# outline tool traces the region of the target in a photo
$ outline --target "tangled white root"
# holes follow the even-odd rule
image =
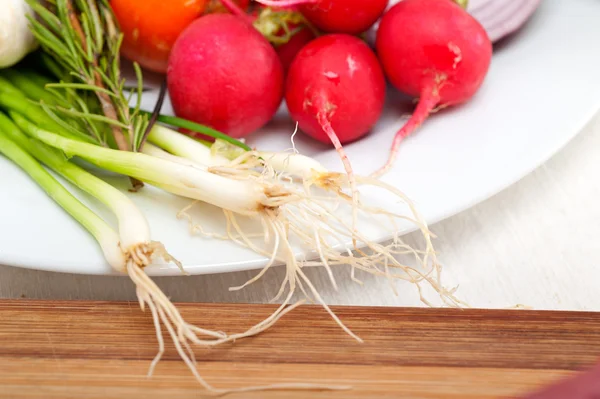
[[[153,242],[129,249],[126,269],[127,273],[136,287],[136,293],[141,309],[145,310],[146,306],[150,309],[156,333],[159,349],[149,368],[148,374],[149,378],[166,350],[161,325],[166,329],[179,355],[197,380],[208,391],[219,394],[280,389],[340,390],[350,388],[346,386],[323,385],[300,383],[276,384],[235,389],[217,389],[202,378],[198,371],[192,345],[204,347],[211,347],[255,335],[269,328],[281,317],[303,303],[303,300],[290,306],[281,305],[273,315],[242,333],[228,335],[223,332],[207,330],[190,324],[185,321],[176,307],[143,270],[150,264],[153,257],[161,257],[165,260],[174,262],[180,267],[179,263],[169,255],[160,243]]]
[[[356,276],[356,270],[387,278],[395,294],[394,280],[404,280],[414,284],[423,303],[433,306],[423,295],[422,286],[427,285],[436,290],[444,303],[451,307],[469,306],[454,297],[454,290],[446,290],[441,282],[441,268],[432,244],[433,235],[411,201],[399,190],[374,178],[328,172],[316,161],[292,156],[299,155],[295,149],[292,136],[293,153],[287,159],[278,151],[273,162],[263,158],[260,152],[247,151],[229,163],[210,166],[210,162],[204,162],[210,172],[235,180],[253,181],[261,185],[266,197],[252,218],[260,231],[254,232],[242,227],[241,219],[248,218],[223,209],[226,222],[226,232],[209,232],[195,221],[190,212],[197,200],[179,212],[177,218],[187,218],[191,233],[218,239],[230,240],[268,258],[263,269],[247,282],[229,290],[239,290],[259,280],[276,263],[285,264],[285,274],[279,290],[272,301],[282,300],[281,304],[269,317],[242,333],[229,335],[197,328],[186,323],[171,303],[142,270],[143,264],[136,262],[128,263],[128,272],[137,287],[141,306],[148,306],[152,312],[160,348],[159,354],[152,363],[151,372],[164,350],[161,328],[161,322],[170,334],[180,355],[204,387],[216,393],[233,392],[215,389],[204,381],[197,372],[191,344],[208,347],[257,334],[269,328],[288,312],[303,304],[303,300],[291,304],[297,289],[309,300],[320,303],[346,332],[357,340],[362,340],[348,329],[327,305],[305,273],[306,267],[324,267],[335,290],[337,286],[332,268],[349,267],[352,281],[362,284]],[[357,186],[376,186],[392,194],[409,209],[405,215],[362,204]],[[369,219],[377,217],[389,221],[392,240],[387,244],[372,242],[357,226],[358,216]],[[400,221],[409,222],[420,231],[424,244],[424,249],[416,249],[404,242],[398,234]],[[309,384],[286,384],[247,388],[235,391],[244,391],[287,388],[308,389],[344,389],[349,387],[320,386]],[[350,223],[337,211],[344,206],[349,206],[351,212]],[[298,258],[297,253],[306,253],[308,249],[314,255],[310,260]],[[347,170],[349,161],[343,157]],[[200,340],[199,335],[209,336]]]
[[[396,293],[393,280],[397,279],[409,281],[415,285],[422,302],[429,306],[434,306],[422,293],[422,284],[427,284],[435,290],[446,305],[451,307],[468,306],[454,296],[454,290],[448,290],[441,284],[441,269],[432,242],[433,235],[411,201],[399,190],[378,180],[360,176],[354,176],[359,185],[373,185],[388,191],[408,207],[409,213],[405,215],[367,206],[356,200],[356,196],[347,194],[342,190],[349,186],[347,174],[315,172],[310,178],[304,178],[301,185],[292,183],[299,180],[293,176],[275,172],[273,167],[255,153],[247,152],[226,166],[211,167],[211,172],[236,179],[253,179],[264,186],[269,198],[264,207],[254,218],[262,228],[259,233],[244,231],[239,220],[244,217],[223,209],[226,220],[226,233],[207,232],[201,225],[195,222],[189,212],[196,201],[178,213],[178,218],[187,218],[191,233],[232,241],[268,258],[266,265],[257,275],[239,287],[233,287],[229,290],[239,290],[259,280],[276,263],[285,264],[286,272],[279,291],[271,301],[279,301],[287,290],[282,306],[287,305],[298,288],[308,300],[320,303],[346,332],[356,340],[362,341],[345,326],[326,304],[304,271],[304,267],[324,267],[333,285],[338,288],[331,268],[349,266],[352,279],[360,284],[355,274],[356,270],[387,278]],[[345,205],[366,218],[383,217],[389,221],[393,238],[389,244],[382,244],[369,240],[355,225],[355,216],[349,224],[338,210]],[[420,232],[425,244],[423,249],[418,250],[403,242],[397,233],[397,224],[399,220],[411,222]],[[314,260],[300,260],[296,253],[308,250],[314,252]],[[401,255],[409,255],[415,265],[411,266],[397,259]],[[281,307],[268,319],[275,322],[281,315]],[[348,243],[353,243],[354,251],[348,249]],[[264,238],[262,245],[255,239]]]

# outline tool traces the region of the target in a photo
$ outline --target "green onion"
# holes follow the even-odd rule
[[[115,215],[118,221],[121,245],[126,253],[132,248],[148,243],[150,239],[149,227],[144,216],[129,198],[116,188],[67,160],[63,153],[28,137],[4,114],[0,112],[0,124],[6,135],[24,149],[75,185],[107,206]],[[11,111],[11,117],[24,123],[24,117]],[[123,267],[118,271],[124,271]]]
[[[16,124],[29,135],[53,147],[62,150],[68,157],[77,156],[101,168],[126,175],[160,187],[175,194],[182,195],[207,202],[225,209],[242,214],[253,214],[269,204],[263,202],[268,199],[262,186],[250,181],[236,180],[230,179],[208,172],[207,170],[153,157],[142,153],[135,153],[109,149],[67,138],[40,128],[16,113],[13,117]]]
[[[30,72],[19,71],[13,68],[0,70],[0,76],[4,77],[20,90],[28,97],[38,99],[49,105],[57,105],[68,106],[68,104],[63,101],[57,96],[40,85],[34,76],[40,76]]]
[[[8,119],[5,115],[0,113],[0,152],[26,172],[49,196],[86,229],[96,240],[100,246],[108,263],[115,269],[122,270],[125,264],[125,259],[119,245],[119,238],[114,230],[109,226],[95,213],[82,203],[48,172],[26,151],[9,138],[5,132],[7,127],[5,123]]]
[[[209,147],[194,139],[186,135],[181,134],[159,124],[155,124],[150,132],[147,140],[172,154],[198,162],[208,166],[227,163],[227,159],[219,159],[211,160],[212,155],[211,150],[213,144]]]
[[[105,258],[114,269],[126,273],[135,285],[138,298],[142,309],[147,305],[152,313],[159,345],[159,352],[150,365],[149,376],[164,352],[164,344],[160,325],[162,321],[174,342],[178,352],[199,382],[208,389],[215,390],[201,378],[188,355],[182,347],[189,349],[189,342],[205,346],[211,346],[232,340],[223,333],[202,329],[189,324],[182,318],[177,309],[160,289],[142,269],[149,264],[153,255],[161,256],[167,260],[175,261],[165,251],[161,244],[147,241],[128,248],[125,243],[128,235],[135,237],[137,232],[144,231],[144,238],[148,229],[144,221],[138,226],[131,222],[137,220],[137,210],[126,196],[108,184],[67,161],[59,152],[25,136],[10,120],[5,114],[0,113],[0,151],[29,174],[55,201],[92,234],[102,248]],[[109,206],[118,216],[120,230],[119,235],[99,217],[71,194],[26,151],[14,142],[20,143],[56,171]],[[14,112],[10,115],[22,124],[32,124]],[[199,334],[211,337],[207,340],[198,338]],[[260,331],[256,330],[246,335],[252,335]]]
[[[93,142],[92,138],[86,134],[79,131],[64,123],[62,124],[54,119],[39,105],[27,98],[23,93],[4,78],[0,76],[0,107],[16,111],[24,115],[40,124],[44,127],[57,132],[64,136],[75,140],[79,140],[87,142]]]
[[[166,115],[158,115],[157,121],[173,126],[190,130],[213,138],[222,140],[230,143],[247,151],[253,150],[247,145],[239,140],[236,139],[216,130],[204,125],[189,121],[178,117]],[[151,115],[149,111],[140,110],[139,112],[143,114]]]

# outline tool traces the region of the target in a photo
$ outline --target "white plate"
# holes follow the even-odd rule
[[[429,222],[433,223],[468,208],[512,184],[553,155],[573,137],[600,107],[600,53],[597,49],[597,40],[600,36],[600,3],[596,0],[546,0],[524,28],[497,48],[487,80],[478,95],[467,105],[446,110],[432,117],[415,136],[406,141],[400,152],[397,166],[385,179],[409,195]],[[2,185],[0,192],[0,264],[64,272],[92,274],[111,274],[92,238],[47,197],[27,176],[4,158],[0,158]],[[175,219],[176,212],[190,202],[147,187],[142,194],[131,195],[149,218],[155,239],[163,242],[184,264],[188,272],[196,274],[234,271],[261,267],[265,259],[232,243],[191,237],[185,221]],[[358,173],[367,174],[380,164],[386,156],[394,132],[402,123],[401,117],[410,106],[398,96],[391,96],[386,112],[376,130],[364,140],[345,147]],[[293,127],[283,113],[266,131],[251,138],[251,143],[262,148],[284,149],[290,146],[289,137]],[[340,170],[340,163],[334,151],[297,136],[296,142],[300,151],[313,156],[332,169]],[[197,214],[208,228],[218,226],[221,218],[214,208],[205,207]],[[147,270],[154,275],[178,275],[175,267],[157,265]],[[384,239],[390,232],[371,228],[368,232],[373,239]],[[102,208],[82,195],[83,200],[97,209]],[[365,192],[367,198],[377,198],[377,193]],[[146,107],[152,107],[152,98],[145,98]]]

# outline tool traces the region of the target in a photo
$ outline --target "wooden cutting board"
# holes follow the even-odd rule
[[[470,310],[339,307],[333,309],[347,325],[365,341],[362,345],[344,334],[319,306],[305,306],[292,311],[270,330],[258,336],[215,348],[195,350],[200,373],[214,386],[224,388],[295,382],[353,385],[348,391],[277,391],[231,394],[227,398],[388,398],[469,399],[508,398],[518,396],[594,364],[600,358],[600,314],[581,312],[546,312],[519,310]],[[158,348],[150,315],[141,311],[136,303],[61,301],[1,300],[0,305],[0,398],[128,398],[198,398],[211,397],[200,387],[180,360],[171,344],[152,378],[145,378],[148,367]],[[275,307],[266,305],[178,304],[183,316],[195,325],[231,332],[242,331],[269,315]]]

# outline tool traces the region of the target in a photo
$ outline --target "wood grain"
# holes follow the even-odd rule
[[[505,398],[517,396],[595,363],[600,355],[600,313],[512,311],[339,307],[334,310],[351,329],[366,341],[362,345],[345,335],[320,307],[305,306],[291,312],[273,328],[259,336],[211,349],[195,349],[201,374],[216,387],[230,388],[286,382],[309,382],[322,384],[353,385],[353,390],[338,392],[312,391],[278,391],[227,395],[233,398],[263,398],[280,397],[303,398],[368,398],[372,397],[433,398]],[[170,345],[154,376],[146,378],[147,369],[158,348],[150,317],[142,312],[136,303],[5,300],[0,302],[0,398],[197,398],[210,397],[198,385]],[[266,317],[275,307],[264,305],[178,304],[183,316],[195,325],[231,332],[241,331]]]

